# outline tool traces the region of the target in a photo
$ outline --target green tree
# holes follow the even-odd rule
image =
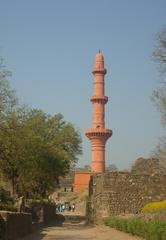
[[[166,27],[165,27],[157,34],[156,45],[156,46],[152,56],[154,61],[155,61],[158,63],[160,75],[160,85],[158,89],[153,92],[153,99],[161,113],[162,121],[165,127],[166,125]]]
[[[11,72],[8,71],[3,64],[3,61],[1,57],[0,60],[0,123],[2,127],[2,122],[5,120],[9,113],[13,111],[18,104],[18,103],[14,90],[11,89],[10,85],[8,80],[11,75]]]
[[[57,186],[59,177],[65,175],[69,170],[72,164],[77,161],[77,155],[81,153],[81,139],[79,134],[71,123],[66,122],[61,114],[51,116],[39,110],[32,110],[26,113],[21,111],[14,112],[7,118],[8,134],[5,133],[2,139],[5,143],[6,149],[4,155],[0,160],[0,166],[4,176],[12,182],[13,189],[13,193],[20,193],[33,196],[46,196],[51,190]]]
[[[28,158],[26,162],[27,166],[25,167],[26,173],[25,172],[22,182],[26,185],[21,187],[25,189],[30,188],[30,192],[32,192],[39,195],[46,196],[48,192],[58,184],[58,180],[60,176],[64,176],[69,170],[72,164],[77,161],[77,157],[81,152],[81,139],[79,134],[71,123],[66,123],[61,113],[53,116],[48,115],[41,111],[37,110],[32,110],[28,115],[25,125],[27,129],[25,136],[26,154]]]
[[[24,121],[24,113],[22,117],[21,112],[19,108],[18,110],[9,114],[8,113],[8,118],[6,118],[5,124],[5,128],[3,127],[0,131],[0,144],[1,148],[0,155],[0,169],[3,175],[7,180],[11,181],[12,186],[13,194],[16,193],[17,182],[19,181],[19,173],[21,166],[22,168],[22,163],[24,163],[25,155],[25,148],[24,146],[22,136],[23,138],[25,132],[23,123]]]
[[[72,165],[76,163],[78,154],[81,154],[81,138],[79,133],[71,123],[65,121],[61,114],[57,114],[53,116],[47,114],[40,110],[32,109],[34,110],[29,110],[19,105],[14,92],[11,88],[8,79],[11,74],[6,70],[1,61],[0,68],[0,171],[6,179],[12,183],[13,194],[18,193],[34,196],[46,196],[54,188],[58,185],[59,177],[65,175],[69,170]]]
[[[16,110],[18,106],[18,102],[15,93],[11,88],[8,80],[11,75],[11,73],[7,70],[3,64],[3,60],[1,58],[0,61],[0,168],[2,173],[3,171],[6,163],[9,159],[9,155],[11,154],[11,149],[10,147],[13,136],[12,132],[16,129],[12,128],[16,126],[12,126],[11,122],[11,118],[12,112],[16,111]]]

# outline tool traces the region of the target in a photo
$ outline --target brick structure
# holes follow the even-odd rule
[[[85,134],[89,139],[91,142],[91,149],[92,147],[91,155],[92,161],[91,168],[91,172],[88,171],[84,172],[75,172],[74,189],[74,191],[78,191],[89,188],[88,187],[90,176],[94,173],[104,173],[105,171],[105,147],[106,141],[110,138],[112,134],[112,130],[108,129],[105,128],[105,105],[108,101],[108,97],[106,95],[105,97],[104,81],[104,77],[106,73],[106,70],[104,66],[104,58],[103,53],[99,52],[96,54],[94,67],[92,72],[94,76],[94,94],[90,99],[93,105],[93,115],[92,128],[86,130]]]
[[[84,190],[89,188],[89,184],[90,178],[92,174],[90,171],[78,171],[75,173],[74,184],[74,191],[77,192]]]
[[[105,172],[105,146],[107,139],[111,137],[112,133],[111,129],[106,129],[105,126],[105,105],[108,101],[108,97],[106,95],[105,97],[104,81],[104,77],[106,73],[106,69],[104,67],[104,59],[103,55],[100,52],[96,54],[94,68],[92,72],[94,76],[94,94],[90,99],[93,105],[93,117],[92,128],[88,129],[87,129],[85,134],[89,139],[91,141],[92,151],[91,156],[92,154],[92,162],[91,171],[97,173],[101,173]]]

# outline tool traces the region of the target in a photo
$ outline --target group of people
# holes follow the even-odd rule
[[[69,204],[71,203],[62,203],[58,202],[57,204],[56,202],[56,211],[59,212],[64,212],[65,210],[74,212],[75,210],[75,203]]]

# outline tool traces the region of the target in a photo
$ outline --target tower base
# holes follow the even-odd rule
[[[92,172],[88,171],[76,171],[74,177],[74,192],[77,192],[85,190],[89,188],[89,183],[91,175],[92,177]]]

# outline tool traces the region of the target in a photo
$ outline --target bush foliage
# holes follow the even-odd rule
[[[17,208],[12,205],[13,204],[0,203],[0,210],[8,211],[17,212]]]
[[[145,212],[152,212],[157,211],[166,210],[166,201],[161,201],[157,202],[152,202],[145,205],[142,210],[143,214]]]
[[[12,205],[13,203],[13,199],[10,195],[10,192],[5,190],[1,185],[0,188],[0,204],[2,204],[3,203]]]
[[[166,222],[162,222],[148,221],[148,222],[142,219],[136,218],[131,218],[127,219],[115,217],[111,217],[107,219],[105,223],[106,225],[112,227],[130,234],[139,236],[146,239],[147,240],[165,240],[166,238]]]

